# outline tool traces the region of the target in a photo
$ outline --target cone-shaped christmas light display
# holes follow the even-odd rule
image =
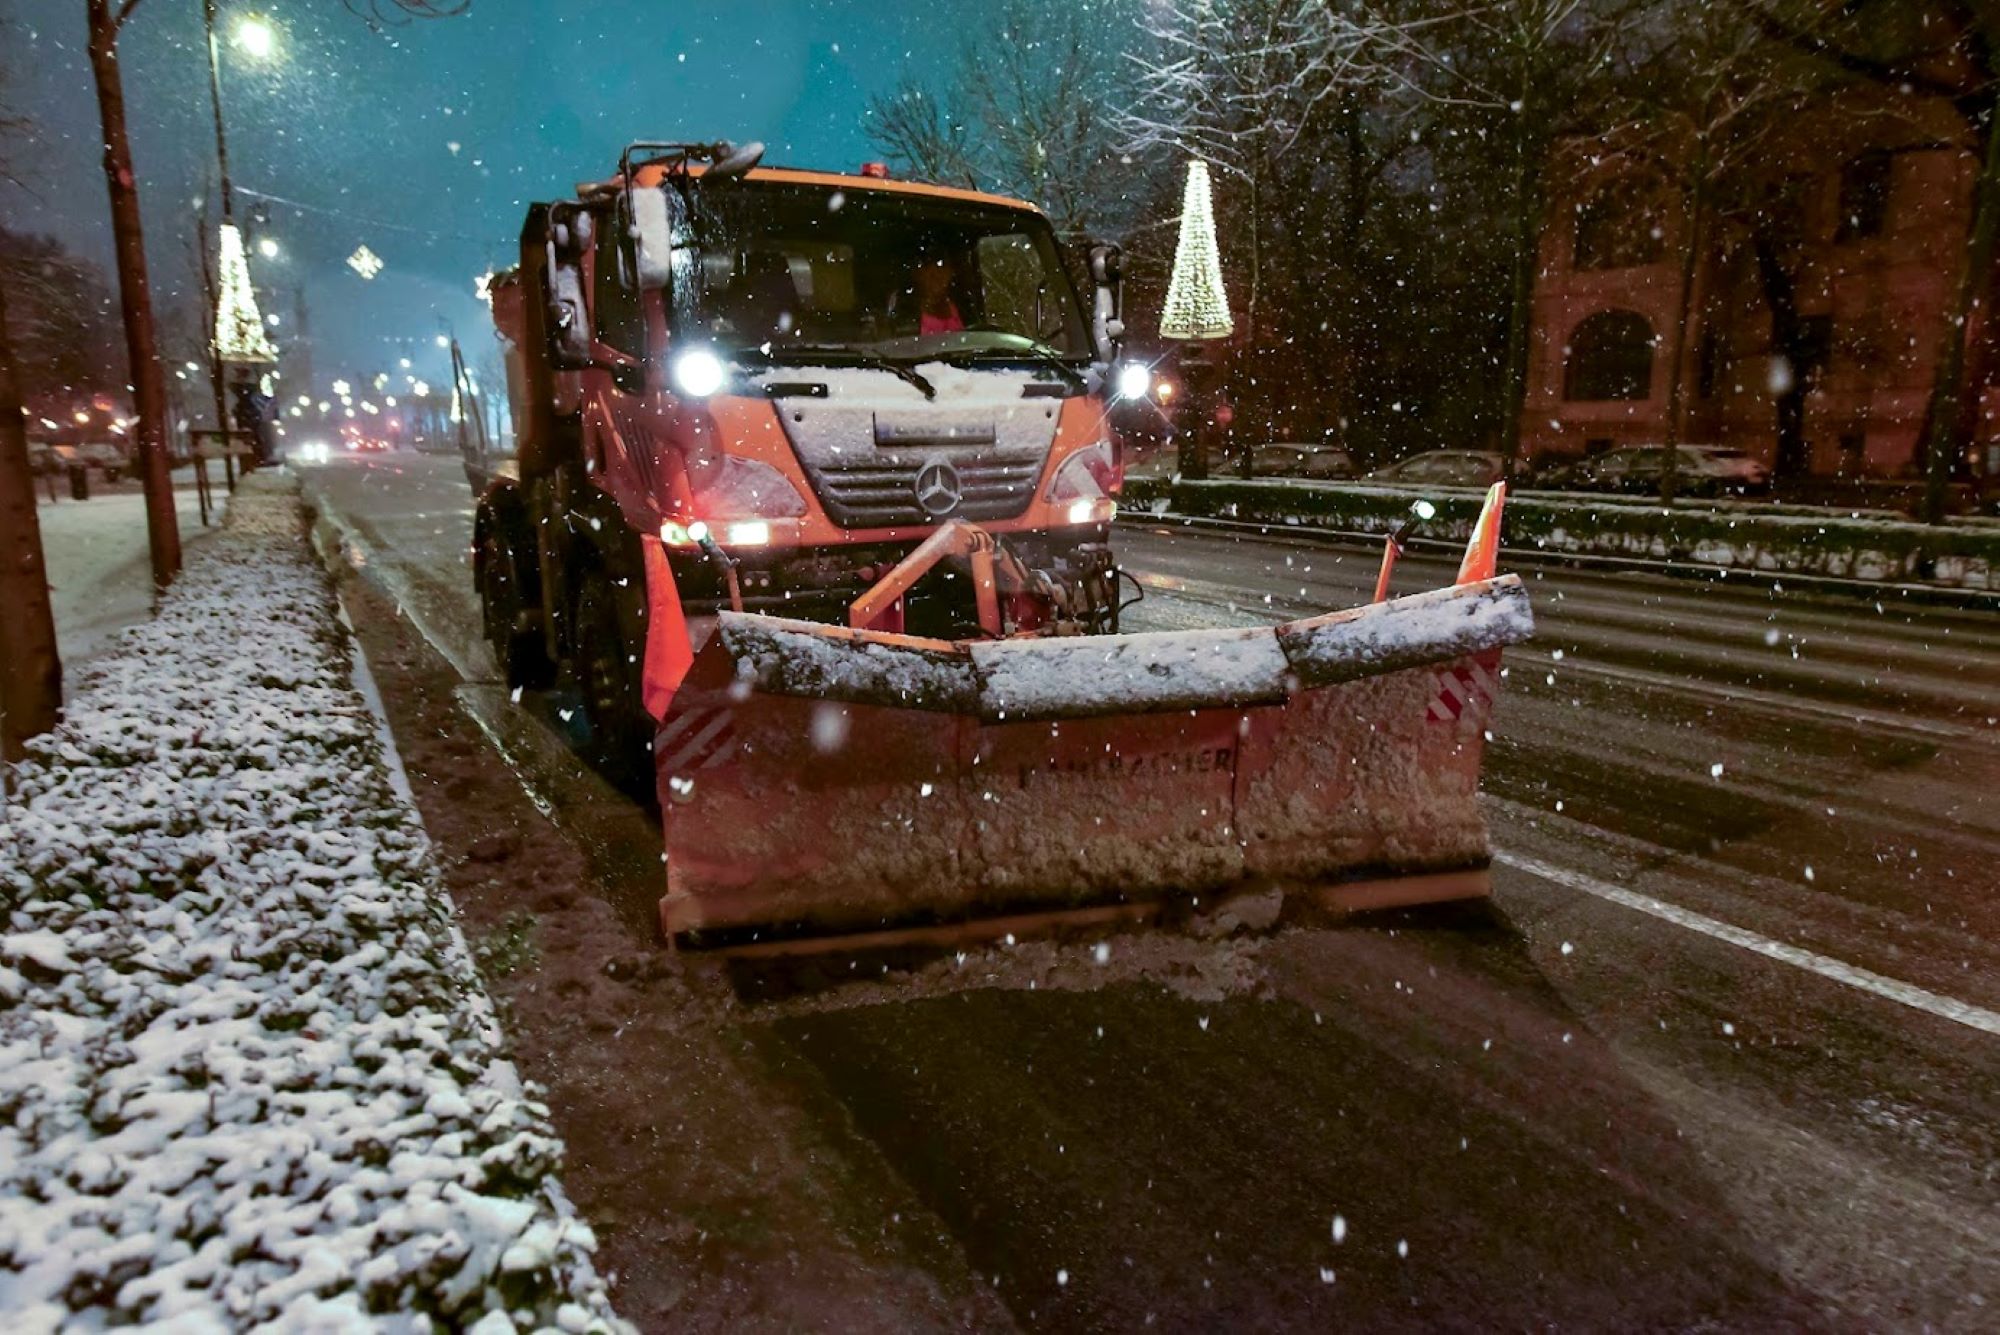
[[[1187,340],[1227,338],[1233,330],[1223,283],[1216,238],[1209,173],[1205,163],[1195,159],[1189,164],[1178,245],[1160,325],[1162,337]]]
[[[234,224],[225,222],[220,227],[218,266],[218,296],[214,336],[216,355],[225,363],[268,363],[277,361],[276,351],[266,337],[263,319],[257,305],[249,274],[241,233]]]

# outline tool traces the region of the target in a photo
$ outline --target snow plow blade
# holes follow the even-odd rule
[[[739,937],[756,929],[841,934],[1203,894],[1246,882],[1315,887],[1326,901],[1354,908],[1483,894],[1489,851],[1476,785],[1504,647],[1530,635],[1533,620],[1518,576],[1492,577],[1489,555],[1485,579],[1273,627],[949,642],[725,612],[674,697],[654,746],[669,862],[660,921],[669,938]]]

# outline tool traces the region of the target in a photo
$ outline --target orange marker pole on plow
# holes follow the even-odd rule
[[[1420,499],[1412,503],[1408,513],[1387,538],[1372,602],[1381,603],[1387,600],[1390,582],[1396,562],[1402,551],[1403,544],[1418,525],[1435,517],[1435,507],[1427,500]]]
[[[1493,578],[1497,572],[1501,518],[1506,498],[1507,483],[1499,480],[1489,488],[1455,581],[1456,586]]]

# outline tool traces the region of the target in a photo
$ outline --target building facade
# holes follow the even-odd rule
[[[1753,203],[1719,211],[1695,260],[1683,367],[1682,442],[1737,447],[1765,460],[1778,476],[1889,478],[1920,472],[1925,417],[1965,248],[1978,163],[1963,124],[1947,105],[1933,102],[1894,110],[1830,108],[1826,124],[1801,126],[1790,142],[1774,143]],[[1674,192],[1638,174],[1609,167],[1584,175],[1572,193],[1554,203],[1542,238],[1522,435],[1524,457],[1572,457],[1664,440],[1683,254],[1682,209]],[[2000,452],[2000,397],[1982,386],[1971,454],[1983,472]],[[1978,385],[1993,360],[1976,354],[1968,363]],[[1975,348],[1984,350],[1990,330],[1974,329]]]

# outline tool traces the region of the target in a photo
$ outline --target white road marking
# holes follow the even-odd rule
[[[1493,861],[1552,883],[1603,899],[1871,994],[2000,1037],[2000,1013],[1930,991],[1787,943],[1777,941],[1686,908],[1524,855],[1496,850]]]
[[[1559,663],[1547,652],[1521,646],[1508,650],[1511,658],[1553,668],[1561,676],[1587,676],[1634,683],[1671,692],[1692,695],[1772,713],[1804,716],[1881,731],[1893,730],[1928,738],[1992,740],[1995,730],[1903,715],[1894,715],[1805,698],[1781,695],[1751,687],[1672,675],[1629,666],[1589,661],[1566,655]]]

